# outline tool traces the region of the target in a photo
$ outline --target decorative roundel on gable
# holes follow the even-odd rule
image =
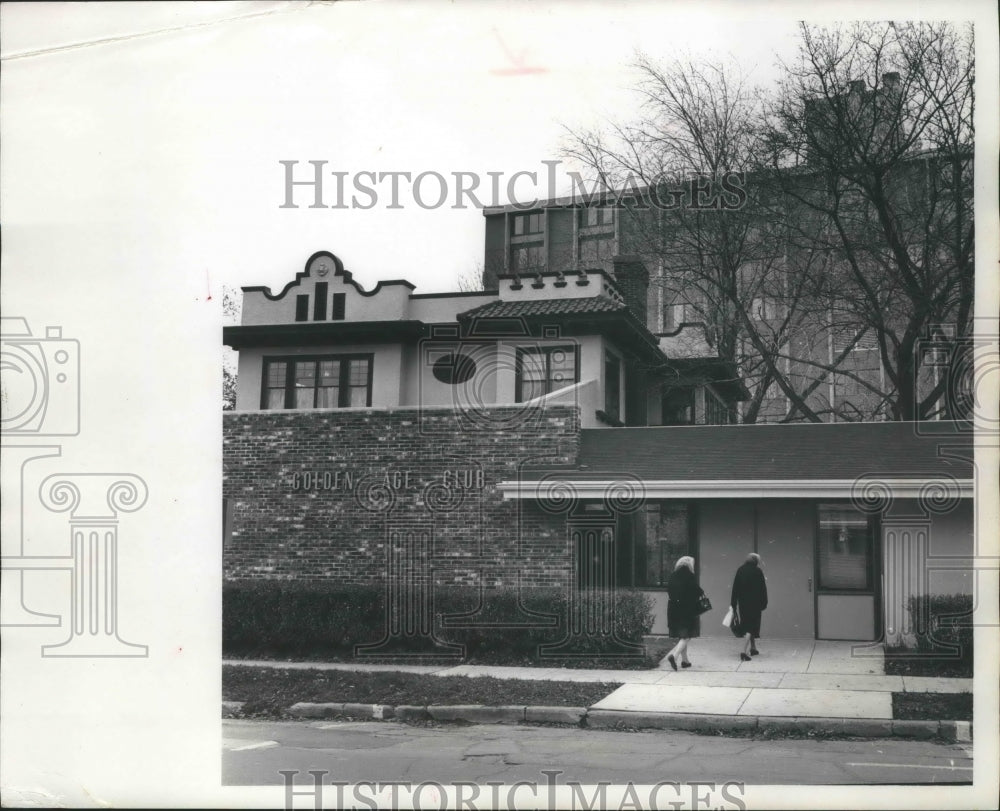
[[[323,278],[336,274],[339,267],[343,267],[340,262],[334,255],[322,252],[318,255],[314,255],[307,264],[306,272],[316,277]]]
[[[432,371],[434,378],[441,382],[452,385],[457,385],[467,382],[476,374],[477,366],[474,359],[467,355],[460,353],[447,352],[439,357],[433,364]]]

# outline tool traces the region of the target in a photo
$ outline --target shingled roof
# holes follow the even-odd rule
[[[654,481],[771,480],[799,481],[867,478],[922,479],[939,475],[968,480],[973,477],[973,435],[963,424],[948,422],[881,422],[863,423],[654,427],[582,430],[577,466],[570,468],[544,468],[528,473],[526,479],[552,471],[572,480],[604,480],[629,475]]]

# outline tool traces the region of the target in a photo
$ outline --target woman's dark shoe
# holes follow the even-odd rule
[[[687,661],[689,662],[682,662],[681,665],[682,668],[687,668],[691,667],[691,662]]]
[[[745,653],[741,653],[740,656],[741,661],[751,661],[751,657],[749,656]]]
[[[759,655],[759,651],[755,648],[753,648],[749,651],[751,656],[755,656]]]
[[[671,666],[675,671],[678,670],[676,661],[674,655],[668,655],[667,659]]]

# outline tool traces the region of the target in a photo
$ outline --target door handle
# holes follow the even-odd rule
[[[812,591],[812,578],[808,578],[807,582],[808,584],[808,592],[811,593]]]

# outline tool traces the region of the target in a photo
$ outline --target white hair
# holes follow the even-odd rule
[[[682,567],[686,567],[694,574],[695,559],[691,556],[683,556],[678,559],[674,567],[675,571]]]

